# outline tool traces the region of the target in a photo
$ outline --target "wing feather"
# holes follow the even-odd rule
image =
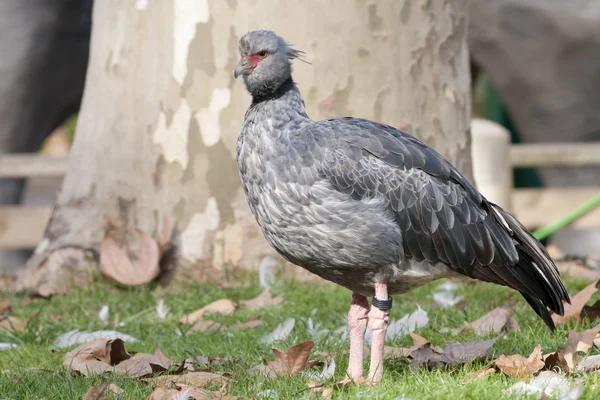
[[[548,325],[552,326],[547,307],[558,313],[563,311],[562,301],[569,301],[568,295],[560,279],[556,267],[543,248],[510,214],[487,201],[455,168],[436,152],[414,137],[389,126],[360,119],[343,118],[317,122],[309,125],[300,132],[301,140],[309,143],[308,148],[298,146],[294,148],[299,161],[305,165],[316,162],[318,173],[330,182],[332,187],[356,200],[377,197],[385,199],[388,213],[394,216],[402,232],[404,253],[408,257],[433,263],[444,263],[454,270],[474,278],[508,286],[520,291],[527,300]],[[311,157],[301,155],[306,151],[313,152]]]

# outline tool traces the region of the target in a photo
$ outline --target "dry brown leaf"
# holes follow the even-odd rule
[[[260,326],[264,324],[264,321],[260,320],[249,320],[251,321],[242,322],[238,322],[233,328],[232,326],[232,330],[242,330],[254,328]]]
[[[284,352],[274,349],[273,350],[275,361],[281,368],[281,372],[291,375],[299,372],[305,369],[310,353],[314,346],[314,341],[306,341],[289,348]]]
[[[392,358],[403,357],[408,357],[413,351],[412,347],[401,347],[383,346],[383,355],[386,357]],[[367,353],[364,354],[368,354],[368,351]]]
[[[542,358],[541,345],[538,344],[534,349],[530,356],[527,358],[519,354],[507,356],[502,354],[495,362],[495,366],[508,376],[512,376],[522,378],[537,372],[543,368],[545,364]]]
[[[569,373],[571,369],[563,353],[559,351],[551,353],[542,356],[545,364],[545,369],[557,372],[559,371],[565,373]]]
[[[0,316],[0,331],[6,331],[11,332],[20,331],[24,330],[28,322],[12,316],[7,316],[9,317],[2,319]]]
[[[210,320],[200,320],[195,322],[195,323],[186,333],[192,333],[213,332],[217,330],[226,330],[227,327],[217,322]]]
[[[597,336],[595,337],[593,343],[596,347],[600,348],[600,334],[599,335],[595,335]]]
[[[195,311],[184,317],[179,320],[179,323],[186,324],[193,324],[198,321],[202,319],[205,315],[214,314],[223,315],[225,316],[232,315],[236,309],[236,305],[231,299],[223,298],[208,304],[200,309]]]
[[[83,397],[83,400],[102,400],[106,398],[102,397],[103,393],[105,392],[108,387],[108,383],[103,379],[100,384],[96,387],[94,386],[90,386],[86,392]]]
[[[491,374],[496,372],[496,368],[492,367],[493,366],[489,366],[477,371],[471,372],[465,375],[463,379],[465,381],[474,381],[479,379],[484,378]]]
[[[470,323],[470,326],[477,335],[485,335],[491,333],[499,333],[504,330],[513,329],[518,329],[518,325],[516,325],[516,321],[511,321],[512,316],[510,310],[502,307],[498,307],[476,320]]]
[[[557,314],[552,314],[552,319],[556,325],[563,324],[572,320],[579,320],[583,308],[589,300],[594,293],[598,290],[597,286],[600,281],[598,281],[589,285],[581,291],[575,295],[571,297],[571,304],[564,303],[564,317]]]
[[[593,303],[595,304],[589,305],[585,305],[582,310],[580,314],[580,319],[586,319],[586,318],[593,322],[600,318],[600,300]]]
[[[206,400],[212,400],[223,399],[224,397],[222,393],[217,391],[210,391],[203,389],[185,385],[169,388],[163,385],[154,388],[152,393],[145,400],[179,400],[183,399]]]
[[[154,355],[152,357],[152,361],[148,361],[152,364],[160,367],[165,369],[165,370],[169,368],[172,364],[171,360],[164,355],[157,345],[155,349]]]
[[[494,344],[500,336],[489,340],[464,343],[450,343],[443,349],[438,348],[428,343],[413,351],[410,356],[412,358],[411,365],[414,368],[424,366],[431,368],[446,367],[452,367],[470,363],[476,360],[484,361],[490,358],[488,351]]]
[[[116,395],[121,395],[125,393],[124,390],[117,386],[116,384],[112,383],[108,386],[107,390],[111,392]]]
[[[251,373],[261,374],[265,374],[270,377],[275,377],[282,374],[288,375],[292,375],[309,368],[317,364],[316,362],[307,363],[311,351],[314,346],[314,341],[306,341],[289,348],[283,352],[276,349],[272,349],[275,361],[267,360],[267,365],[260,365],[255,367],[250,370]]]
[[[228,378],[221,375],[209,372],[200,371],[196,372],[192,372],[181,375],[162,375],[144,379],[144,381],[157,385],[177,385],[175,386],[187,385],[197,387],[205,387],[211,384],[225,384],[229,382]]]
[[[314,380],[310,380],[307,385],[309,390],[309,399],[320,400],[328,400],[332,399],[332,394],[333,390],[330,388],[326,388],[323,384],[318,382]]]
[[[581,332],[569,332],[567,338],[567,343],[565,347],[565,353],[587,352],[592,346],[594,340],[596,336],[600,330],[600,324],[592,328]]]
[[[11,310],[12,305],[11,301],[7,300],[2,300],[4,301],[0,301],[0,318],[4,315],[9,313]]]
[[[407,357],[412,353],[411,348],[400,348],[389,346],[384,346],[384,356],[390,358]]]
[[[481,317],[471,322],[464,322],[463,327],[450,330],[455,335],[466,332],[473,331],[479,336],[486,335],[490,333],[499,333],[504,331],[513,332],[519,332],[520,330],[519,326],[509,309],[502,307],[498,307]],[[446,331],[450,331],[447,328]]]
[[[159,247],[156,241],[148,234],[138,229],[136,243],[132,244],[130,239],[127,246],[134,246],[136,255],[135,258],[130,256],[127,250],[122,248],[111,236],[106,235],[101,245],[100,252],[100,270],[102,274],[115,281],[124,285],[133,286],[144,284],[153,281],[159,274]]]
[[[131,377],[142,377],[167,370],[172,364],[171,360],[166,357],[161,351],[157,345],[154,354],[152,355],[144,353],[137,353],[132,357],[116,365],[115,370],[117,374],[127,375]]]
[[[125,351],[124,342],[120,339],[110,340],[102,339],[80,345],[66,354],[62,365],[69,370],[77,371],[86,376],[93,374],[101,374],[111,367],[129,359],[131,356]]]
[[[600,369],[600,355],[593,355],[591,356],[582,357],[577,364],[576,369],[577,372],[591,372],[596,371]]]
[[[509,317],[509,318],[505,327],[505,331],[509,332],[513,332],[517,333],[520,332],[520,327],[518,323],[514,317],[513,316]]]
[[[129,359],[119,364],[115,368],[115,373],[122,375],[127,375],[131,377],[141,377],[150,375],[154,372],[148,361],[152,356],[151,354],[143,353],[138,353]]]
[[[427,339],[413,332],[410,333],[411,338],[413,341],[413,346],[411,347],[420,347],[426,344],[430,343],[431,342]]]
[[[176,389],[170,389],[163,385],[161,385],[154,388],[153,392],[145,400],[171,400],[175,399],[181,395],[180,391]]]
[[[274,305],[281,303],[284,299],[283,295],[273,296],[268,288],[267,288],[256,297],[252,299],[248,300],[242,300],[239,302],[241,307],[251,310],[262,308],[267,306]]]
[[[590,329],[580,332],[569,332],[567,336],[567,342],[565,348],[564,357],[570,369],[574,369],[577,362],[577,352],[583,352],[587,354],[588,350],[593,346],[594,339],[600,330],[600,324]]]
[[[384,346],[384,355],[390,357],[408,357],[416,350],[428,344],[430,344],[429,340],[415,333],[410,332],[410,335],[413,341],[413,345],[409,348],[399,348],[387,346]]]

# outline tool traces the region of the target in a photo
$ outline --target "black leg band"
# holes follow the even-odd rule
[[[391,295],[390,297],[389,295],[387,300],[380,300],[373,296],[372,301],[372,306],[376,307],[379,309],[383,311],[387,311],[391,309],[393,301]]]

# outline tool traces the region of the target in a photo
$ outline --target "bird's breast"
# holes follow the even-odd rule
[[[319,160],[315,159],[310,163],[302,161],[309,155],[298,140],[289,140],[295,136],[284,127],[277,131],[273,131],[277,124],[263,122],[245,124],[238,142],[238,163],[242,184],[251,210],[268,242],[287,259],[325,278],[346,286],[343,280],[351,270],[358,274],[373,273],[381,266],[400,263],[404,256],[399,227],[389,212],[383,198],[358,200],[335,189],[327,178],[319,174]]]

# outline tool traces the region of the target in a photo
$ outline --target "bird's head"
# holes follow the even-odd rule
[[[274,92],[286,81],[291,77],[291,60],[300,56],[302,52],[294,49],[282,38],[271,31],[265,30],[250,31],[240,38],[238,47],[241,58],[235,69],[234,76],[236,78],[241,75],[248,90],[253,96],[259,96]]]

